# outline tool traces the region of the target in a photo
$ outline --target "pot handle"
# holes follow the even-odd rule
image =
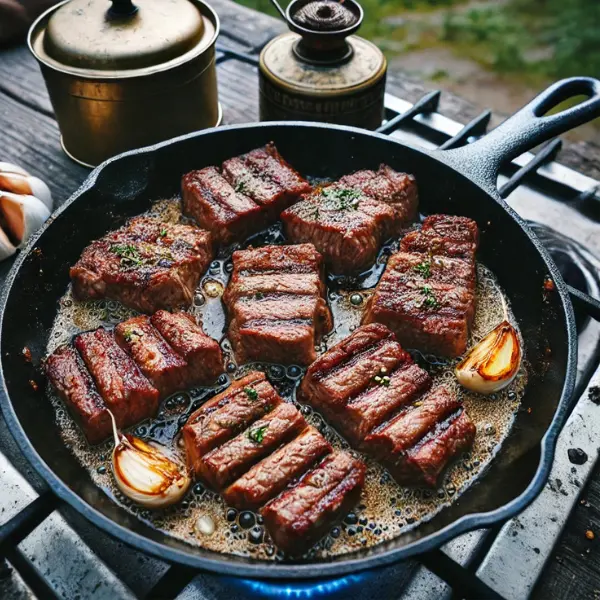
[[[505,161],[513,159],[541,143],[580,125],[600,116],[600,81],[594,78],[584,77],[574,77],[559,81],[549,87],[516,113],[507,119],[486,135],[472,143],[456,149],[436,151],[435,155],[469,177],[497,197],[497,178],[501,166]],[[584,94],[588,99],[576,105],[551,115],[545,114],[564,100]]]

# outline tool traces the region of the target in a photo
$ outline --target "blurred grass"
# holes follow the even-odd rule
[[[600,0],[487,0],[469,3],[465,0],[361,0],[366,17],[359,34],[378,43],[389,57],[397,56],[407,51],[435,46],[447,48],[455,54],[475,61],[491,71],[514,76],[534,84],[551,79],[576,75],[600,76]],[[236,0],[242,4],[277,17],[269,0]]]

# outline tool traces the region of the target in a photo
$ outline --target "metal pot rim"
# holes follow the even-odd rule
[[[42,24],[48,19],[51,14],[71,0],[65,0],[51,7],[40,15],[30,27],[27,37],[27,44],[30,51],[39,63],[52,70],[60,73],[77,77],[81,79],[96,80],[113,80],[134,79],[169,71],[183,65],[201,55],[214,46],[220,32],[220,20],[215,10],[203,0],[189,0],[200,8],[203,15],[211,21],[214,27],[214,32],[209,41],[202,40],[198,45],[182,55],[165,62],[149,67],[109,71],[94,70],[68,66],[50,58],[39,54],[34,47],[34,41],[42,33]]]

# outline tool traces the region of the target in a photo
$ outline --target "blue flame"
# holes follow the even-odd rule
[[[306,599],[324,597],[333,600],[339,594],[345,592],[350,588],[364,581],[366,574],[349,575],[338,578],[322,580],[315,582],[289,582],[270,580],[242,579],[230,578],[232,583],[254,593],[259,597],[285,600],[290,599]]]

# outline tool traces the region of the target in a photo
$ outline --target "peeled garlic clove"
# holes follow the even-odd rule
[[[16,252],[16,248],[11,242],[5,232],[0,228],[0,261],[11,256]]]
[[[0,162],[0,173],[6,173],[19,174],[25,176],[29,176],[28,172],[22,168],[16,165],[10,163],[4,162]]]
[[[4,191],[22,195],[31,195],[42,201],[48,209],[52,210],[52,198],[51,193],[48,187],[43,181],[36,177],[13,173],[0,172],[0,192]]]
[[[33,196],[29,195],[22,195],[0,191],[0,209],[2,213],[7,231],[17,243],[17,247],[22,247],[33,233],[47,220],[50,215],[50,211],[44,203]]]
[[[136,437],[129,435],[121,435],[119,444],[115,448],[112,455],[113,471],[117,484],[122,493],[137,503],[149,508],[158,509],[168,506],[180,500],[187,490],[190,484],[190,479],[184,466],[172,460],[156,447],[148,444]]]
[[[520,368],[522,354],[520,341],[516,331],[510,323],[505,320],[484,337],[481,341],[472,348],[467,355],[457,366],[455,372],[459,383],[469,390],[483,394],[490,394],[504,388],[512,382]]]

